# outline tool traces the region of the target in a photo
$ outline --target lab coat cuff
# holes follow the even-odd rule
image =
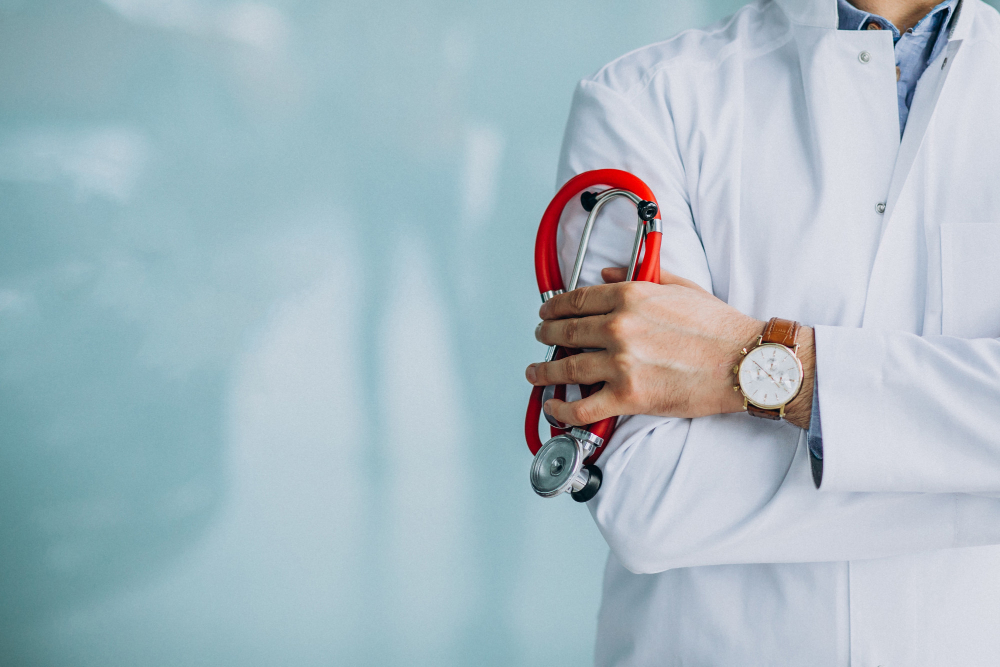
[[[822,403],[822,490],[837,492],[862,492],[894,489],[893,464],[902,455],[900,443],[886,432],[887,415],[893,414],[892,406],[885,403],[893,400],[885,390],[885,366],[888,338],[884,332],[855,328],[815,326],[816,376],[824,378],[821,390],[817,381],[814,401]]]

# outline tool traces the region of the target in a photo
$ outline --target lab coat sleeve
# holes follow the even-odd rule
[[[935,493],[962,492],[992,495],[1000,493],[1000,340],[989,338],[965,339],[953,336],[921,336],[905,333],[823,326],[816,328],[817,371],[822,412],[824,451],[823,492],[914,492]]]
[[[623,419],[598,462],[604,473],[603,487],[588,507],[615,556],[631,571],[649,573],[684,566],[771,562],[807,562],[862,559],[959,546],[1000,543],[1000,500],[965,494],[934,494],[818,492],[813,483],[804,431],[787,423],[754,419],[744,413],[693,419],[666,419],[641,415]],[[559,182],[588,169],[618,168],[630,171],[647,181],[660,203],[665,227],[662,267],[712,289],[711,274],[686,194],[684,169],[672,133],[670,117],[655,110],[638,110],[631,100],[597,81],[584,81],[576,91],[560,160]],[[598,283],[601,266],[622,266],[628,257],[635,220],[634,208],[627,205],[613,209],[595,225],[590,254],[582,275],[583,284]],[[585,215],[581,208],[570,206],[564,216],[560,251],[564,275],[572,265]],[[824,440],[826,436],[827,396],[823,395]]]

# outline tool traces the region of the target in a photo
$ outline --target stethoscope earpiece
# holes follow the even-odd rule
[[[658,212],[658,207],[656,203],[643,200],[638,203],[637,210],[639,218],[646,222],[649,222],[655,218]]]

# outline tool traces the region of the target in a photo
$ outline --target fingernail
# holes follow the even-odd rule
[[[529,382],[533,384],[537,378],[536,368],[537,364],[532,364],[527,367],[526,372],[526,377]]]
[[[552,414],[548,401],[547,403],[543,404],[543,409],[546,414]]]
[[[534,334],[536,339],[540,341],[540,333],[542,326],[543,322],[542,324],[541,322],[536,326]]]

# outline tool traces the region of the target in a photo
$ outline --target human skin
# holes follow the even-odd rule
[[[611,267],[601,272],[606,284],[580,288],[554,297],[542,304],[536,338],[547,345],[596,349],[556,361],[528,365],[525,377],[534,385],[605,383],[601,389],[587,398],[570,402],[552,398],[543,405],[545,411],[563,423],[582,426],[616,415],[644,414],[688,418],[744,411],[743,393],[733,390],[737,380],[732,368],[741,360],[741,350],[754,346],[766,323],[743,314],[694,283],[663,271],[660,284],[622,281],[626,270]],[[785,410],[786,421],[808,429],[811,412],[815,363],[813,330],[802,326],[798,339],[804,375],[801,389]]]
[[[912,27],[942,0],[853,0],[851,4],[863,11],[881,16],[888,20],[902,33]]]

